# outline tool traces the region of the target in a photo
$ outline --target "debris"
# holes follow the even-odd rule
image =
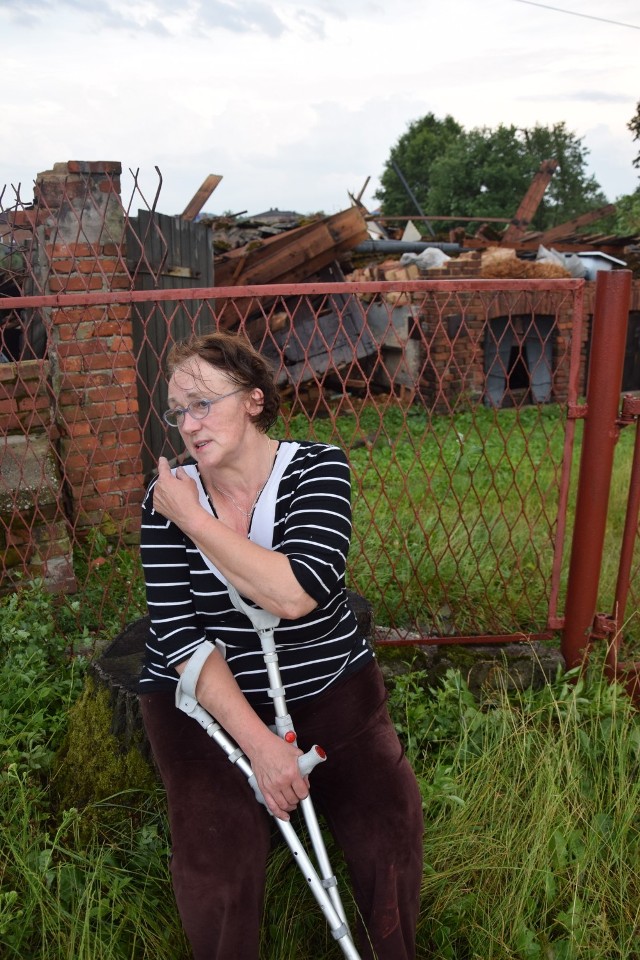
[[[555,171],[559,165],[558,160],[550,159],[542,162],[521,202],[515,215],[502,236],[502,243],[511,243],[521,238],[530,224],[536,212],[548,185]]]
[[[222,179],[222,176],[210,174],[206,178],[201,186],[189,203],[182,214],[182,220],[194,220]]]
[[[334,261],[338,260],[368,236],[366,223],[359,209],[352,207],[342,212],[307,224],[273,237],[247,245],[214,258],[214,274],[216,286],[228,286],[304,282]]]
[[[531,261],[518,258],[515,251],[511,249],[498,247],[491,247],[482,253],[481,257],[480,276],[485,279],[548,279],[567,278],[571,275],[568,269],[553,258],[539,261]]]

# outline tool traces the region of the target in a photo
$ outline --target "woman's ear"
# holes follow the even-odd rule
[[[252,412],[257,412],[261,411],[264,405],[264,395],[262,389],[256,388],[251,391],[249,398],[250,400],[250,408]]]

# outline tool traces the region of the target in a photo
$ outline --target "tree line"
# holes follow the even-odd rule
[[[375,195],[385,216],[412,216],[451,217],[452,224],[459,218],[477,218],[478,222],[513,216],[543,161],[552,159],[559,163],[532,220],[531,229],[543,231],[606,205],[608,201],[599,183],[587,170],[588,150],[581,139],[569,130],[564,122],[546,126],[538,124],[527,128],[501,124],[497,128],[481,127],[467,130],[450,115],[441,119],[430,113],[412,123],[392,148],[380,178],[380,185]],[[624,234],[640,231],[640,188],[632,194],[616,200],[616,215],[601,226],[608,231]],[[628,125],[636,140],[640,140],[640,101],[636,113]],[[640,168],[640,153],[633,163]]]

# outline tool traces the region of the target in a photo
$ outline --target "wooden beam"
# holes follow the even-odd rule
[[[514,217],[504,233],[501,242],[508,245],[518,240],[524,235],[534,216],[550,181],[559,164],[557,160],[551,159],[542,162],[522,200]]]
[[[367,187],[370,180],[370,176],[367,177],[363,186],[355,199],[356,204],[361,203],[362,197]]]
[[[283,282],[300,283],[367,238],[368,234],[364,218],[356,206],[339,213],[282,233],[257,243],[251,243],[216,257],[214,261],[214,281],[216,286],[226,286],[264,284]]]
[[[196,193],[190,201],[181,216],[182,220],[193,221],[222,179],[222,175],[214,175],[210,174],[206,178]]]
[[[575,232],[577,228],[588,225],[614,213],[616,209],[615,204],[608,204],[597,209],[590,211],[571,220],[558,225],[546,231],[542,232],[536,234],[536,238],[544,245],[551,243],[558,239],[565,238],[569,236]]]
[[[256,244],[252,243],[214,258],[214,282],[217,287],[304,282],[367,238],[368,234],[365,219],[357,207],[352,207],[342,212],[287,231]],[[246,315],[253,308],[251,302],[244,298],[224,304],[217,318],[222,330],[238,325],[240,313]],[[262,306],[268,305],[268,300],[262,300]]]

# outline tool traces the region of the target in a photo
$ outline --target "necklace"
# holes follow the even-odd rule
[[[211,479],[210,483],[217,492],[231,503],[236,510],[247,520],[251,517],[258,500],[265,486],[271,472],[271,438],[267,437],[268,451],[268,457],[269,463],[267,475],[264,481],[260,487],[248,511],[241,507],[232,495],[221,490]]]

